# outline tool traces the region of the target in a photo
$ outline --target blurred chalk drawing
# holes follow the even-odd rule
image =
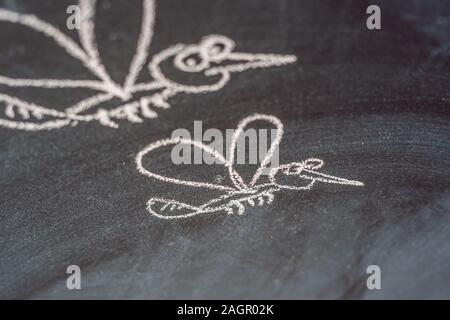
[[[35,104],[0,92],[0,107],[4,107],[4,116],[0,120],[0,126],[8,128],[33,131],[55,129],[70,125],[74,126],[81,122],[97,122],[107,127],[117,128],[119,119],[133,123],[140,123],[145,118],[152,119],[158,116],[156,109],[164,109],[171,108],[168,99],[179,93],[200,93],[216,91],[222,89],[230,79],[231,74],[253,69],[287,65],[296,62],[296,57],[292,55],[260,54],[234,52],[235,42],[224,35],[208,35],[197,44],[176,44],[156,54],[151,58],[148,69],[153,81],[137,83],[138,78],[148,58],[148,53],[153,35],[155,15],[155,4],[153,0],[143,0],[143,13],[141,29],[135,54],[130,64],[128,73],[123,84],[116,83],[111,78],[101,60],[95,37],[95,0],[78,0],[81,11],[81,23],[78,33],[81,46],[54,26],[31,14],[23,14],[0,8],[0,22],[8,22],[22,25],[51,39],[72,57],[82,62],[83,66],[98,80],[46,79],[23,79],[0,76],[0,85],[12,87],[35,87],[44,89],[85,88],[93,90],[96,94],[60,111]],[[178,83],[163,72],[160,65],[168,62],[180,72],[200,74],[214,83],[194,86]],[[99,108],[94,112],[88,113],[89,110],[113,99],[118,97],[123,104],[114,108]],[[138,99],[133,96],[144,92],[144,96]]]
[[[364,186],[362,182],[337,177],[317,172],[325,163],[319,159],[313,158],[281,165],[270,170],[268,183],[258,183],[264,170],[270,162],[274,152],[281,142],[283,135],[283,125],[279,119],[271,115],[255,114],[245,118],[238,124],[237,129],[234,133],[227,160],[220,153],[199,141],[189,139],[177,138],[160,140],[150,144],[138,153],[136,157],[137,170],[143,175],[176,185],[223,191],[224,195],[213,199],[199,206],[192,205],[174,200],[162,198],[151,198],[147,204],[148,211],[156,217],[164,219],[176,219],[192,217],[196,215],[225,212],[229,214],[235,213],[244,214],[246,205],[259,206],[272,203],[275,193],[287,190],[310,190],[316,182],[356,186]],[[229,186],[215,183],[182,180],[157,174],[144,167],[143,158],[159,148],[182,143],[191,145],[202,150],[218,160],[224,167],[233,185]],[[240,136],[250,124],[257,121],[273,125],[277,128],[278,135],[273,141],[265,157],[249,182],[246,182],[234,168],[234,157],[237,142]],[[279,182],[280,178],[288,179],[288,183]]]

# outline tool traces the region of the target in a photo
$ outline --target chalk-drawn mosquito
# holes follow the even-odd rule
[[[152,80],[147,82],[136,83],[144,65],[148,60],[148,53],[154,32],[155,8],[154,0],[143,0],[143,13],[141,30],[135,54],[130,64],[128,73],[123,84],[114,82],[101,60],[94,33],[96,0],[79,0],[82,20],[78,34],[81,45],[52,25],[31,14],[24,14],[0,8],[0,21],[22,25],[49,38],[65,50],[68,55],[82,62],[85,68],[99,80],[47,79],[25,79],[13,78],[0,75],[0,85],[12,87],[35,87],[44,89],[83,88],[97,92],[90,97],[82,100],[62,111],[41,106],[0,92],[0,108],[3,104],[5,117],[0,119],[0,127],[33,131],[54,129],[85,122],[96,121],[103,125],[116,128],[120,120],[136,123],[142,122],[144,118],[151,119],[158,117],[157,110],[171,108],[168,99],[180,93],[194,94],[220,90],[229,82],[232,74],[252,69],[281,66],[295,62],[297,57],[290,55],[242,53],[235,51],[235,42],[228,37],[221,35],[207,35],[197,44],[176,44],[154,55],[148,64],[148,70]],[[184,84],[172,78],[164,72],[162,66],[167,64],[182,73],[197,74],[204,78],[204,83],[197,85]],[[122,100],[122,104],[117,107],[98,107],[108,103],[114,98]],[[88,111],[97,108],[93,113]]]
[[[198,215],[225,212],[229,214],[236,213],[243,214],[247,205],[253,206],[258,205],[271,204],[276,194],[284,190],[309,190],[318,182],[333,184],[357,186],[364,186],[362,182],[337,177],[325,174],[318,171],[324,164],[322,160],[313,158],[281,165],[270,170],[268,183],[258,183],[262,173],[266,169],[282,139],[283,133],[283,125],[279,119],[271,115],[255,114],[242,119],[233,135],[227,160],[220,153],[199,141],[181,138],[165,139],[152,143],[139,152],[136,157],[137,170],[142,174],[174,185],[222,191],[224,194],[201,205],[197,206],[170,199],[155,197],[150,199],[147,204],[148,211],[156,217],[164,219],[176,219],[192,217]],[[142,159],[161,147],[180,144],[191,145],[202,150],[218,160],[228,170],[228,174],[233,186],[211,183],[176,179],[157,174],[144,167]],[[275,126],[277,130],[277,135],[253,176],[248,184],[235,169],[233,161],[237,142],[247,126],[256,121],[263,121]],[[286,184],[278,182],[280,177],[292,177],[296,183]]]

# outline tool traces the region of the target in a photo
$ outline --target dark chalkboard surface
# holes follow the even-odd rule
[[[187,1],[156,1],[154,32],[146,64],[159,52],[177,43],[196,44],[206,35],[219,34],[234,40],[239,52],[295,55],[296,63],[236,73],[220,91],[187,94],[182,92],[169,98],[171,109],[158,108],[158,118],[136,123],[121,120],[117,129],[93,121],[73,123],[55,130],[31,131],[0,127],[0,298],[204,298],[290,298],[372,299],[389,298],[450,298],[450,5],[448,1],[393,0],[389,1],[252,1]],[[167,183],[139,174],[134,158],[148,143],[169,137],[175,128],[193,129],[195,120],[201,120],[204,128],[231,129],[242,119],[255,113],[271,114],[283,121],[285,131],[280,147],[281,164],[313,157],[326,161],[322,172],[363,182],[364,187],[320,183],[309,191],[284,191],[277,194],[272,204],[247,208],[244,215],[206,214],[180,220],[161,220],[147,212],[146,203],[152,197],[165,197],[193,204],[212,199],[204,190]],[[0,10],[0,77],[31,79],[92,79],[85,67],[49,38],[16,21],[3,21],[12,15]],[[101,57],[111,79],[123,83],[136,47],[142,15],[142,1],[97,1],[94,31]],[[2,83],[0,94],[61,111],[94,93],[90,89],[11,87]],[[66,29],[67,9],[74,1],[0,0],[0,8],[26,15],[32,14],[62,30],[71,39],[79,44],[77,31]],[[175,168],[166,149],[145,160],[147,164],[168,175],[214,183],[222,168],[194,165]],[[381,30],[366,29],[366,9],[371,3],[381,7]],[[77,264],[81,269],[81,290],[66,289],[66,267]],[[367,290],[367,269],[372,264],[381,269],[381,290]],[[193,76],[178,75],[172,70],[168,74],[190,84],[204,81]],[[146,65],[138,81],[151,81]],[[94,110],[119,106],[119,102],[113,100]],[[254,169],[242,166],[242,175],[249,175]],[[0,107],[1,119],[9,105],[5,102]]]

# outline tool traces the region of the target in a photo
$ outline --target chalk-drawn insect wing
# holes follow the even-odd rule
[[[228,170],[224,164],[225,160],[213,152],[208,153],[214,158],[218,160],[218,164],[183,164],[173,165],[171,156],[174,147],[182,147],[187,151],[191,146],[192,154],[196,151],[208,152],[212,150],[200,141],[168,138],[152,143],[138,153],[136,160],[137,167],[140,173],[153,180],[152,186],[156,186],[160,189],[148,199],[147,208],[150,213],[160,218],[167,219],[185,217],[208,213],[220,213],[221,209],[214,209],[205,205],[215,199],[221,199],[225,196],[238,190],[228,177]],[[223,199],[222,204],[226,204],[227,200]],[[157,179],[162,183],[154,183]],[[159,198],[158,194],[165,196]]]
[[[9,128],[34,131],[53,129],[88,121],[99,121],[99,114],[92,112],[88,115],[82,113],[91,108],[99,108],[102,104],[108,109],[128,99],[130,89],[137,81],[137,77],[147,61],[147,51],[152,37],[154,14],[153,0],[145,0],[128,4],[128,8],[136,8],[137,18],[136,37],[130,37],[139,39],[139,45],[133,43],[131,48],[125,48],[132,53],[122,75],[115,74],[115,79],[109,74],[110,69],[101,61],[109,51],[115,52],[114,41],[108,41],[109,37],[101,37],[110,50],[100,51],[96,40],[97,15],[106,16],[111,15],[111,9],[97,10],[100,5],[94,0],[80,0],[78,4],[81,16],[81,22],[77,30],[69,31],[65,25],[57,24],[41,10],[46,8],[53,12],[43,4],[36,6],[31,5],[23,7],[24,12],[19,12],[12,8],[0,8],[0,24],[2,28],[0,32],[13,35],[3,37],[12,41],[12,46],[5,45],[2,50],[8,50],[20,54],[2,56],[8,58],[6,64],[17,68],[2,68],[0,75],[0,126]],[[65,7],[61,8],[57,2],[54,11],[65,13]],[[122,26],[120,20],[108,29]],[[121,70],[114,61],[115,69]],[[46,16],[45,20],[39,16]],[[124,81],[123,85],[118,81]]]

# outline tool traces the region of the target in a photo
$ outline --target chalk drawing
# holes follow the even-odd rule
[[[94,95],[60,111],[35,104],[0,92],[0,108],[4,108],[4,116],[0,116],[0,127],[32,131],[55,129],[70,125],[74,126],[82,122],[97,122],[107,127],[117,128],[120,120],[138,124],[145,119],[153,119],[158,117],[157,109],[170,109],[169,99],[179,93],[187,94],[213,92],[222,89],[230,79],[232,73],[238,73],[246,70],[287,65],[295,62],[297,57],[290,55],[241,53],[235,51],[235,42],[226,36],[212,34],[205,37],[197,44],[177,44],[158,53],[150,59],[148,59],[148,53],[154,33],[155,5],[154,0],[143,0],[143,12],[142,23],[135,54],[130,64],[128,73],[123,84],[116,83],[111,78],[101,60],[95,37],[95,0],[78,0],[81,11],[81,24],[78,34],[81,45],[52,25],[31,14],[23,14],[0,8],[0,22],[8,22],[22,25],[51,39],[72,57],[80,61],[84,66],[98,80],[46,79],[26,79],[12,78],[0,75],[0,85],[11,87],[36,87],[44,89],[85,88],[95,91]],[[180,83],[166,75],[161,68],[162,63],[169,63],[180,72],[200,74],[214,83],[198,85],[188,85]],[[113,99],[118,97],[124,104],[113,108],[99,108],[94,112],[89,113],[89,110]],[[147,67],[152,80],[147,82],[137,83],[138,78],[147,60],[151,60]],[[144,93],[144,97],[134,98],[138,92]]]
[[[272,203],[277,193],[288,190],[306,191],[311,189],[315,183],[319,182],[331,184],[358,186],[364,186],[362,182],[337,177],[319,172],[324,163],[321,159],[311,158],[302,161],[285,164],[270,169],[267,183],[258,183],[262,172],[268,165],[283,136],[283,125],[279,119],[272,115],[254,114],[241,120],[233,136],[227,160],[220,153],[199,141],[181,138],[165,139],[153,142],[138,153],[135,159],[138,171],[145,176],[163,181],[174,185],[222,191],[224,194],[201,205],[197,206],[170,199],[154,197],[147,202],[147,209],[153,215],[162,219],[178,219],[213,213],[244,214],[247,205],[252,206],[259,206]],[[228,172],[229,177],[233,185],[229,186],[221,184],[205,182],[182,180],[157,174],[143,166],[143,158],[159,148],[181,143],[189,144],[213,156]],[[257,121],[261,121],[275,126],[277,130],[277,136],[273,141],[265,157],[249,182],[246,182],[234,167],[234,157],[236,144],[240,136],[250,124]],[[293,183],[286,184],[278,181],[280,177],[290,178]]]

